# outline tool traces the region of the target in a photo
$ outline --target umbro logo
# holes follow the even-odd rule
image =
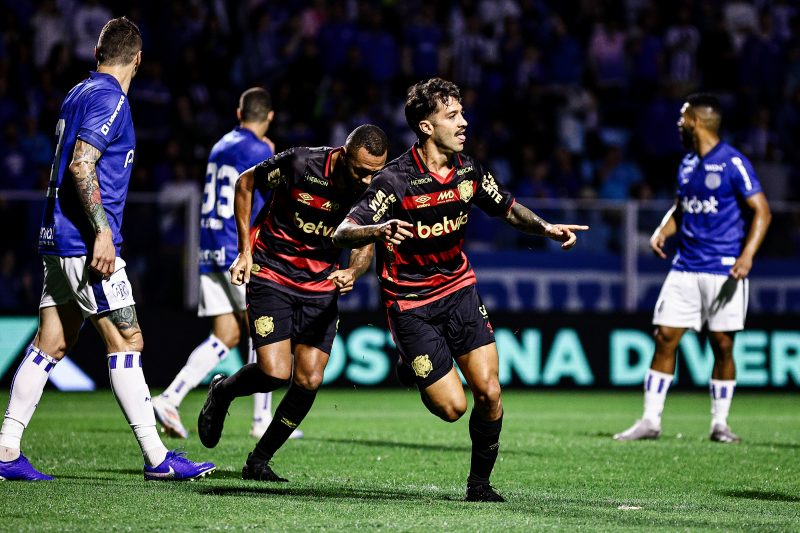
[[[427,195],[422,195],[415,198],[415,202],[421,207],[426,207],[428,206],[431,199],[431,197]]]
[[[303,192],[298,195],[298,199],[299,199],[301,203],[308,205],[309,205],[310,201],[314,199],[313,195],[310,194],[305,192]]]

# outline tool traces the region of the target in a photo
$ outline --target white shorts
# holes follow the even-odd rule
[[[40,304],[40,309],[64,304],[73,299],[81,309],[83,318],[135,305],[130,284],[125,270],[126,262],[117,256],[115,263],[115,272],[107,279],[103,279],[89,270],[85,256],[73,257],[63,257],[52,255],[42,255],[44,274],[43,292]]]
[[[658,298],[654,313],[653,324],[681,328],[690,328],[700,332],[704,322],[708,322],[708,330],[716,332],[743,330],[748,301],[748,281],[735,279],[727,275],[674,271],[670,271],[665,280]]]
[[[215,316],[244,311],[246,307],[246,292],[245,285],[238,286],[231,283],[229,274],[220,272],[200,274],[200,290],[198,312],[198,316],[202,317]]]

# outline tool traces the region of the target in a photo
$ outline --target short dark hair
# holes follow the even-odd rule
[[[239,101],[239,106],[242,122],[261,122],[267,119],[269,113],[272,109],[271,95],[267,90],[260,87],[254,87],[243,92]]]
[[[355,153],[359,148],[364,147],[368,153],[374,156],[382,156],[388,151],[388,139],[385,133],[380,127],[370,124],[364,124],[354,129],[348,136],[345,142],[345,147],[348,152]]]
[[[722,106],[718,97],[710,93],[693,93],[685,99],[691,108],[708,108],[711,112],[711,116],[707,116],[701,122],[704,127],[710,131],[719,132],[721,126],[722,116]]]
[[[133,61],[136,55],[142,49],[142,40],[140,31],[136,25],[125,16],[109,20],[100,32],[97,44],[96,57],[98,64],[110,66],[117,65],[126,65]]]
[[[455,83],[436,77],[425,81],[419,82],[411,87],[408,92],[405,105],[405,114],[408,125],[414,131],[418,138],[422,138],[423,135],[419,127],[419,122],[426,119],[436,112],[438,101],[446,105],[451,98],[461,103],[461,96],[459,88]]]

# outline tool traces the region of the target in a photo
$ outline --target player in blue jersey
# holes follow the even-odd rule
[[[679,237],[678,249],[657,301],[653,321],[655,327],[655,353],[644,383],[644,414],[632,427],[613,436],[621,441],[659,438],[661,431],[661,418],[666,396],[674,375],[678,343],[688,328],[698,331],[706,324],[715,360],[710,381],[712,412],[710,440],[733,444],[741,439],[730,430],[727,419],[735,386],[735,366],[733,350],[735,332],[743,329],[747,305],[747,276],[751,269],[754,257],[763,240],[771,220],[770,208],[751,164],[738,150],[720,140],[719,132],[722,115],[719,101],[711,94],[696,94],[688,97],[682,108],[678,125],[683,144],[689,150],[679,167],[676,201],[650,239],[651,248],[657,256],[665,259],[664,246],[666,239],[677,233]],[[745,205],[753,215],[749,231],[745,234]]]
[[[44,269],[44,286],[40,305],[39,328],[14,377],[0,435],[0,480],[48,480],[52,477],[37,471],[20,452],[21,439],[41,396],[50,372],[74,344],[84,321],[88,318],[98,330],[107,348],[110,382],[116,398],[139,443],[144,459],[144,477],[148,480],[182,480],[202,477],[215,469],[213,463],[192,463],[180,452],[168,451],[159,438],[148,389],[142,370],[143,341],[123,260],[119,256],[122,218],[135,150],[135,139],[127,92],[141,62],[141,35],[135,24],[123,17],[108,21],[101,31],[95,52],[98,63],[97,71],[70,91],[62,105],[56,129],[57,143],[38,246]]]
[[[269,92],[262,88],[250,88],[241,95],[236,113],[240,125],[224,135],[213,147],[208,160],[200,223],[200,291],[198,317],[212,317],[212,332],[190,355],[185,365],[161,395],[152,398],[155,416],[169,435],[187,439],[188,432],[182,423],[178,409],[183,399],[239,342],[243,330],[248,332],[245,299],[245,287],[232,285],[227,269],[238,254],[237,231],[233,208],[235,182],[241,173],[273,155],[273,147],[265,135],[274,116]],[[254,398],[254,413],[251,434],[260,438],[271,421],[271,393],[255,393]],[[265,204],[263,194],[254,194],[253,198],[251,226]],[[292,437],[302,437],[302,431],[296,430]],[[251,348],[249,361],[255,362]]]

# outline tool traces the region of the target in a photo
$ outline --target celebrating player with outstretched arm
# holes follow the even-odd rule
[[[630,429],[614,435],[615,440],[624,441],[659,438],[661,431],[661,418],[666,396],[673,379],[678,343],[688,327],[700,331],[706,322],[715,361],[710,381],[712,412],[710,440],[724,443],[736,443],[741,439],[731,431],[727,419],[735,386],[736,369],[733,354],[734,333],[743,329],[747,305],[747,276],[771,220],[769,205],[750,162],[736,149],[719,139],[719,131],[722,117],[721,106],[717,98],[708,94],[695,94],[688,97],[682,108],[678,126],[684,147],[689,151],[679,167],[676,201],[652,236],[650,242],[653,253],[666,260],[663,249],[667,238],[678,233],[680,240],[679,248],[657,300],[654,316],[656,350],[644,386],[644,414]],[[745,223],[742,210],[743,204],[754,212],[752,224],[745,241]]]
[[[418,143],[376,175],[371,185],[333,235],[336,245],[352,247],[377,242],[377,271],[392,333],[402,358],[401,376],[416,383],[426,408],[447,422],[457,421],[468,409],[462,383],[452,363],[455,358],[472,392],[476,404],[468,421],[472,447],[471,465],[465,497],[468,501],[505,501],[488,483],[498,452],[503,413],[498,376],[498,355],[487,311],[475,289],[476,277],[463,251],[464,234],[472,205],[503,219],[518,230],[559,240],[566,251],[576,243],[576,230],[588,230],[588,226],[549,224],[514,199],[479,162],[463,154],[467,123],[463,116],[459,87],[436,77],[411,87],[405,105],[406,120],[419,139]]]
[[[136,140],[126,92],[140,64],[142,40],[137,25],[124,17],[110,20],[102,29],[95,52],[98,63],[97,71],[70,91],[62,105],[56,132],[59,136],[40,234],[39,247],[44,269],[44,284],[40,307],[38,331],[15,375],[8,406],[0,433],[0,479],[19,480],[47,480],[52,478],[37,471],[20,452],[22,433],[32,417],[51,371],[76,342],[84,320],[88,317],[99,332],[107,348],[109,373],[112,390],[140,446],[144,459],[144,478],[150,480],[182,480],[202,477],[215,469],[214,464],[189,462],[181,452],[168,451],[159,438],[149,392],[142,370],[143,341],[123,260],[119,257],[122,218],[133,161]]]
[[[230,377],[215,376],[210,385],[207,398],[198,419],[199,435],[204,446],[214,447],[220,439],[228,406],[236,397],[274,390],[292,381],[272,421],[244,465],[242,478],[266,481],[287,481],[274,473],[268,463],[309,412],[321,384],[338,324],[338,295],[351,291],[356,279],[368,269],[372,256],[372,244],[352,250],[347,269],[338,265],[342,251],[331,242],[334,230],[386,160],[388,141],[383,131],[374,125],[362,125],[351,132],[343,147],[296,148],[285,151],[244,172],[237,182],[235,202],[239,254],[231,268],[231,281],[237,285],[248,283],[247,300],[251,334],[258,362],[249,364]],[[253,244],[250,235],[250,208],[253,191],[257,186],[273,189],[269,211],[258,228]]]

